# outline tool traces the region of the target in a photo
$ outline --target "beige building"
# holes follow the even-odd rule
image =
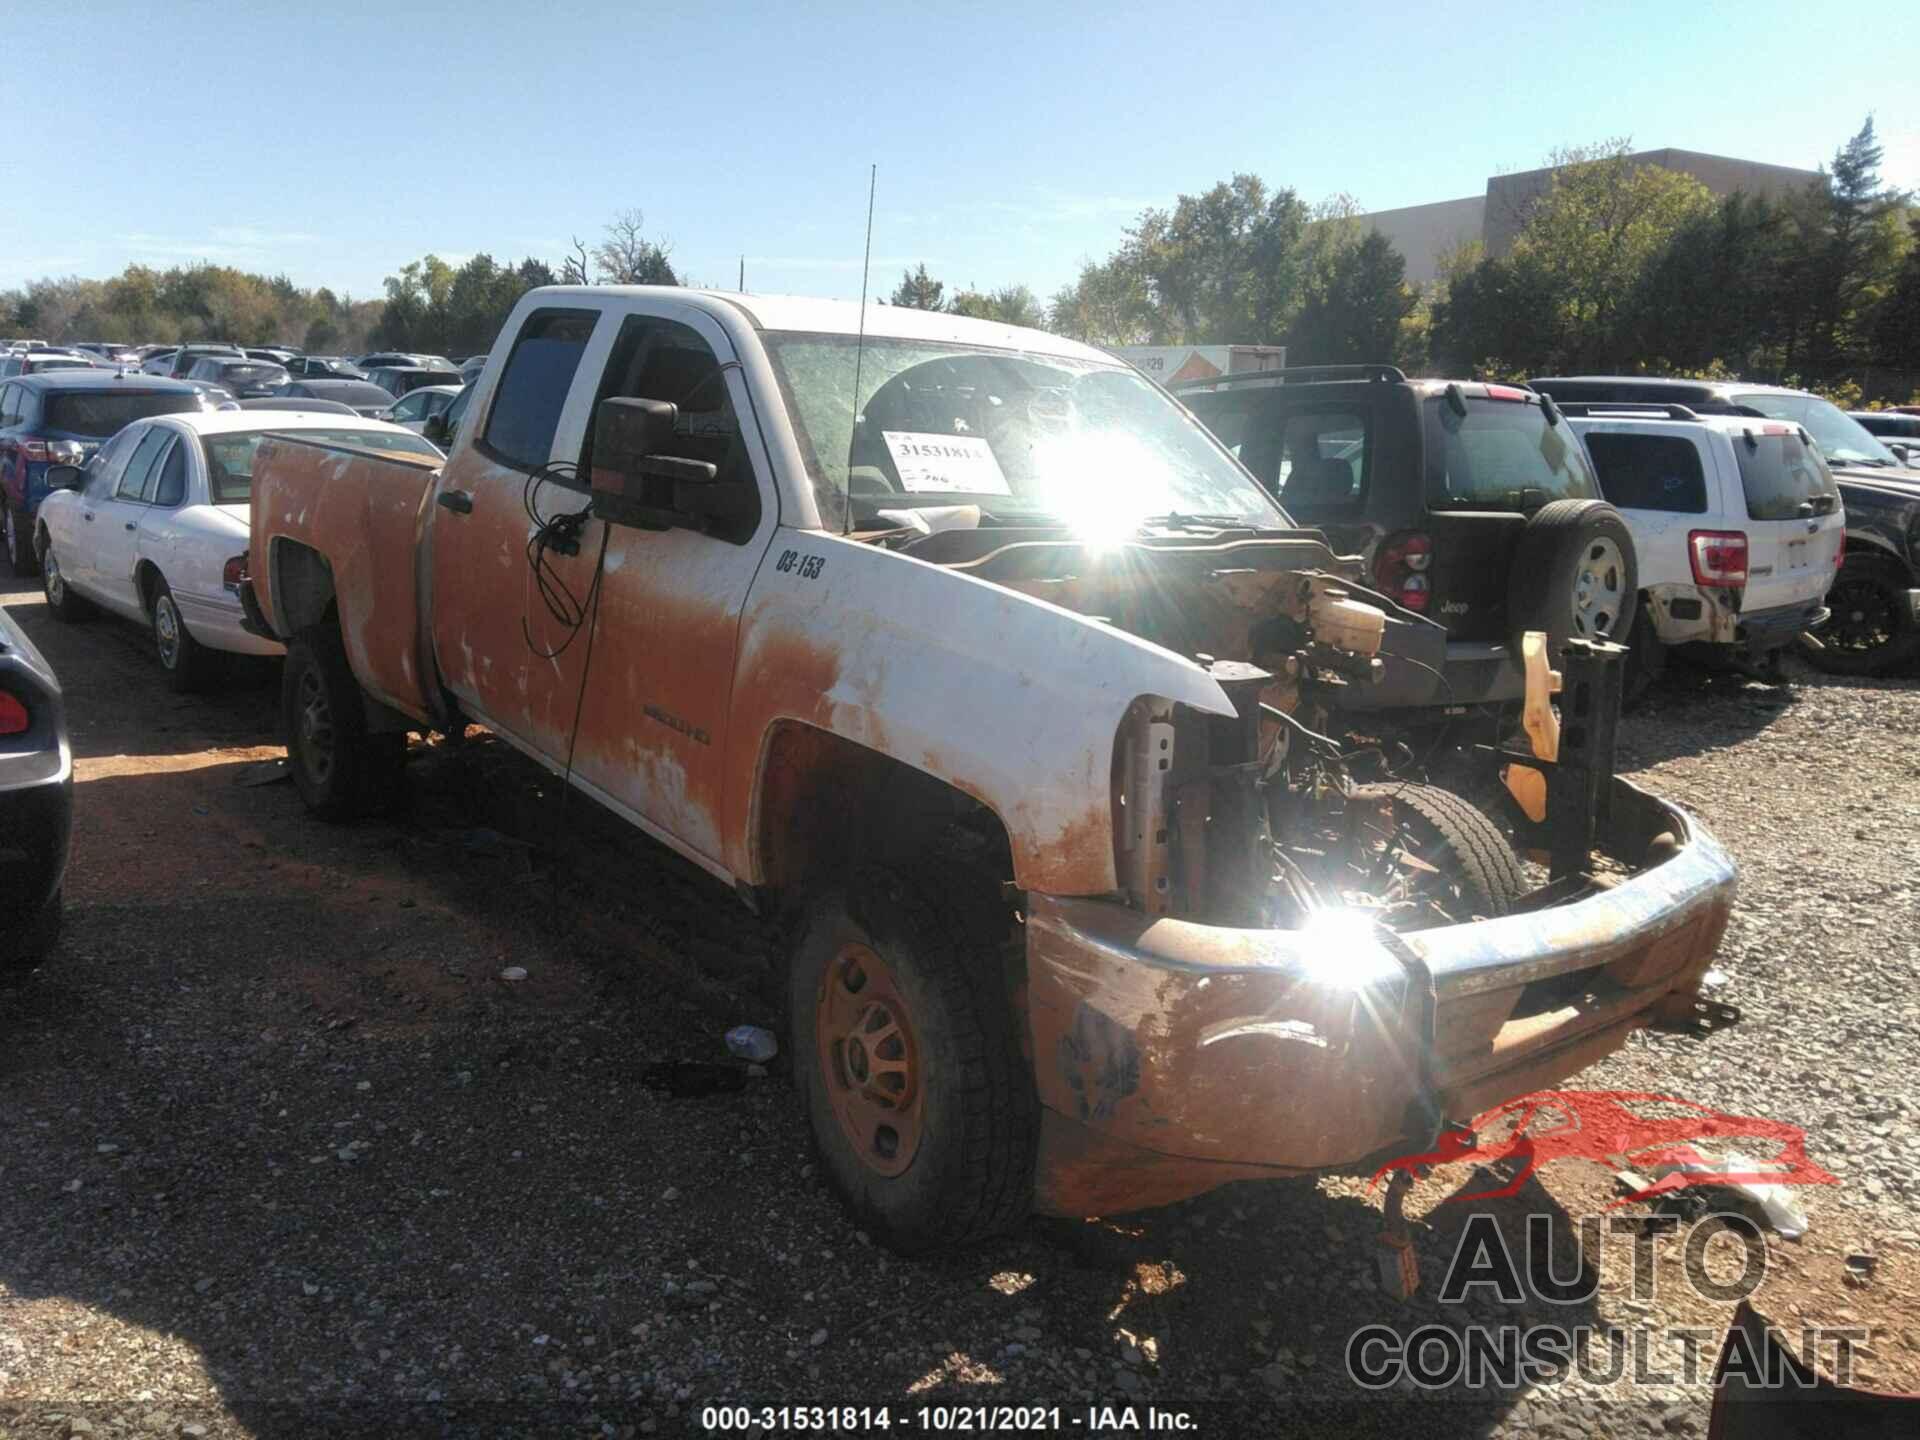
[[[1545,168],[1490,177],[1483,195],[1369,213],[1361,219],[1388,238],[1405,258],[1407,280],[1421,284],[1436,278],[1441,257],[1465,241],[1480,241],[1489,255],[1507,254],[1532,202],[1547,189],[1554,170]],[[1803,187],[1817,178],[1817,172],[1672,148],[1635,152],[1632,160],[1690,174],[1719,197],[1739,190],[1760,195],[1775,195]]]

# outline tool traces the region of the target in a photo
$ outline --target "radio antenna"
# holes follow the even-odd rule
[[[860,392],[864,344],[864,326],[868,289],[875,194],[877,186],[877,162],[870,164],[870,191],[863,262],[861,298],[856,347],[856,363],[852,402],[852,435],[857,435],[861,409]],[[851,456],[850,452],[843,511],[843,535],[850,533],[852,505],[851,496]]]

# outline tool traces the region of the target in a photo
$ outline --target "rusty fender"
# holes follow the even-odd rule
[[[782,527],[769,548],[818,558],[817,579],[763,564],[742,616],[728,728],[728,776],[722,834],[731,871],[761,884],[771,861],[758,850],[758,816],[767,799],[766,743],[782,723],[798,723],[844,739],[950,784],[996,813],[1009,834],[1016,880],[1022,887],[1054,894],[1107,894],[1116,889],[1112,760],[1120,724],[1138,697],[1151,695],[1209,714],[1232,714],[1231,701],[1196,663],[1118,629],[984,580],[842,537]]]
[[[255,458],[251,513],[254,596],[265,620],[282,639],[290,639],[305,621],[291,613],[282,591],[288,545],[304,546],[322,557],[328,569],[346,651],[355,676],[369,695],[418,720],[430,719],[435,692],[431,652],[422,629],[419,544],[438,462],[402,452],[375,453],[347,446],[275,437],[262,441]]]
[[[1571,903],[1503,918],[1391,936],[1348,913],[1300,931],[1231,929],[1145,915],[1111,901],[1030,895],[1028,921],[1029,1020],[1042,1125],[1035,1208],[1051,1214],[1097,1214],[1161,1204],[1237,1179],[1351,1167],[1380,1151],[1424,1144],[1433,1126],[1559,1081],[1618,1048],[1632,1030],[1655,1023],[1692,997],[1724,930],[1735,890],[1735,867],[1721,845],[1684,811],[1616,779],[1619,846],[1644,856],[1664,829],[1659,864]],[[1535,983],[1584,973],[1573,994]]]

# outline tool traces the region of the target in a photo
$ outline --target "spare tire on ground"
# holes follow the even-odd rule
[[[1547,634],[1549,655],[1557,660],[1570,639],[1625,643],[1637,612],[1637,561],[1632,536],[1622,516],[1612,506],[1597,500],[1558,500],[1545,505],[1529,519],[1514,553],[1508,588],[1508,624],[1516,655],[1522,633],[1536,629]]]

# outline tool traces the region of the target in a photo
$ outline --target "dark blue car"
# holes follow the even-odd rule
[[[36,966],[58,935],[71,824],[72,760],[61,690],[51,669],[4,608],[0,606],[0,982]]]
[[[56,465],[84,466],[101,444],[131,421],[156,415],[192,412],[206,408],[194,387],[186,382],[98,368],[56,371],[0,381],[0,521],[0,535],[15,574],[24,578],[38,572],[32,545],[34,515],[47,492],[46,471]]]

